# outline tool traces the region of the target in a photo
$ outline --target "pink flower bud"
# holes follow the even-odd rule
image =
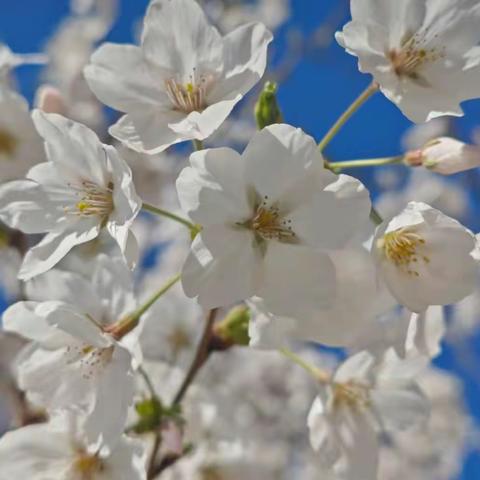
[[[56,88],[52,86],[48,85],[42,85],[38,90],[36,96],[36,102],[37,107],[47,113],[55,113],[65,115],[67,109],[65,103],[63,96],[60,91]]]
[[[448,137],[441,137],[426,144],[421,150],[421,164],[426,168],[440,174],[448,175],[475,168],[480,166],[480,147],[466,144],[458,140]],[[410,154],[415,152],[411,152],[405,156],[408,160]]]

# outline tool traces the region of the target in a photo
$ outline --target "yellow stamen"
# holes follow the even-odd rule
[[[367,386],[353,382],[349,382],[345,383],[337,383],[333,384],[333,408],[346,407],[356,410],[370,406],[369,389]]]
[[[14,153],[18,145],[18,141],[16,137],[6,130],[0,129],[0,153],[10,158]]]
[[[402,228],[395,231],[385,234],[382,238],[377,241],[377,248],[382,250],[385,258],[401,270],[412,276],[419,277],[419,271],[412,269],[412,263],[418,263],[420,257],[426,263],[430,262],[429,257],[418,251],[426,245],[425,240],[418,234],[406,228]]]
[[[94,480],[99,472],[100,474],[104,469],[104,465],[101,459],[96,455],[91,455],[81,450],[78,455],[75,459],[73,465],[73,469],[75,473],[79,476],[80,480]]]

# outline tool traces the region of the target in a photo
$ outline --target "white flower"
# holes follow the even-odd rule
[[[267,311],[261,299],[254,298],[247,302],[251,311],[251,319],[249,325],[250,345],[257,347],[272,348],[283,348],[293,340],[302,341],[313,341],[328,345],[339,346],[349,345],[366,329],[376,330],[376,324],[375,315],[384,311],[384,296],[377,281],[374,263],[366,250],[349,248],[343,250],[330,252],[330,257],[335,267],[336,277],[336,290],[332,304],[329,308],[319,309],[309,317],[298,320],[274,315]]]
[[[177,188],[181,205],[194,222],[202,225],[202,231],[195,239],[183,269],[182,282],[187,296],[198,297],[199,303],[206,308],[224,306],[256,295],[263,298],[269,311],[286,316],[309,315],[319,309],[331,307],[335,293],[335,266],[328,254],[330,250],[342,248],[360,227],[368,222],[370,204],[368,192],[359,181],[344,175],[338,177],[324,169],[322,157],[313,139],[300,130],[287,125],[271,125],[254,136],[242,156],[228,148],[205,150],[193,154],[190,158],[191,166],[184,169],[177,180]]]
[[[47,56],[40,54],[16,54],[12,52],[8,46],[4,44],[0,44],[0,83],[6,82],[8,86],[8,75],[12,69],[25,64],[42,64],[47,62]]]
[[[392,294],[400,303],[414,312],[420,313],[431,305],[445,305],[459,301],[471,293],[475,286],[477,266],[471,253],[475,247],[475,238],[472,233],[455,220],[425,204],[411,201],[402,213],[378,227],[372,246],[372,251],[381,276]]]
[[[450,137],[441,137],[430,141],[421,149],[407,153],[405,159],[406,163],[413,166],[417,166],[421,165],[430,170],[444,175],[448,175],[460,172],[480,166],[480,147],[472,145],[470,145]]]
[[[480,40],[478,25],[480,18],[480,6],[476,0],[460,0],[447,2],[443,0],[390,0],[379,3],[375,0],[351,0],[352,21],[345,26],[342,32],[337,33],[336,39],[349,53],[358,57],[360,71],[372,74],[384,94],[399,107],[408,118],[418,124],[442,115],[462,116],[463,112],[459,104],[463,101],[480,96],[480,51],[477,47]]]
[[[393,348],[400,358],[418,359],[422,357],[427,361],[437,356],[441,351],[441,343],[446,331],[446,325],[444,316],[443,307],[432,306],[420,314],[410,312],[406,309],[395,309],[377,318],[375,322],[364,328],[360,335],[349,348],[355,351],[367,350],[378,357],[383,355],[388,349]]]
[[[109,327],[135,309],[131,280],[121,261],[114,262],[104,255],[97,258],[97,267],[90,282],[77,274],[53,270],[34,280],[27,287],[28,297],[38,300],[48,297],[49,301],[29,301],[16,303],[5,312],[3,320],[5,330],[16,333],[33,341],[18,360],[17,375],[19,386],[25,390],[33,403],[47,407],[50,411],[82,409],[88,415],[85,428],[90,441],[111,445],[116,441],[124,428],[127,410],[132,401],[134,390],[133,372],[139,355],[136,331],[118,341],[114,331]]]
[[[111,452],[92,450],[81,430],[69,424],[68,419],[61,418],[47,424],[31,425],[5,434],[0,441],[0,463],[2,467],[0,473],[0,480],[19,479],[40,480],[146,480],[146,462],[147,452],[141,441],[122,437]]]
[[[412,366],[408,364],[404,365],[390,350],[380,363],[367,350],[353,355],[339,366],[330,382],[321,387],[320,395],[314,402],[308,418],[311,443],[325,465],[345,468],[350,472],[355,472],[355,478],[366,480],[377,479],[379,439],[378,433],[399,431],[416,426],[428,415],[428,404],[417,384],[412,379]]]
[[[63,108],[50,113],[59,113],[88,126],[98,132],[104,132],[107,126],[104,112],[101,104],[93,94],[87,84],[83,74],[83,69],[88,62],[99,41],[103,39],[114,23],[116,10],[117,0],[79,0],[70,2],[72,13],[62,21],[48,42],[46,48],[49,60],[44,76],[48,83],[57,88],[59,94],[57,106]]]
[[[45,141],[48,161],[32,168],[27,175],[27,179],[7,183],[0,187],[0,218],[11,227],[30,233],[48,232],[42,241],[27,253],[19,274],[21,279],[29,279],[52,268],[75,246],[96,238],[104,226],[118,243],[129,264],[134,265],[137,254],[136,240],[129,229],[141,207],[141,201],[135,192],[130,169],[113,147],[101,144],[96,135],[86,127],[54,114],[45,114],[37,110],[32,115],[38,131]]]
[[[18,179],[24,177],[28,170],[37,163],[46,161],[42,146],[42,141],[36,130],[31,118],[27,101],[19,95],[6,89],[0,89],[0,183]]]
[[[147,11],[141,46],[105,44],[92,56],[91,63],[85,70],[85,76],[93,92],[106,104],[126,114],[117,124],[110,128],[110,133],[132,149],[149,153],[158,153],[175,143],[193,139],[202,140],[210,136],[228,116],[233,108],[263,75],[266,65],[267,46],[273,38],[270,33],[262,24],[252,23],[239,28],[222,38],[214,26],[210,26],[202,10],[194,0],[154,0]]]
[[[142,320],[144,324],[140,340],[145,358],[158,360],[184,368],[189,366],[195,353],[201,331],[201,321],[203,314],[197,303],[186,297],[179,287],[175,286],[162,297],[162,302],[157,303],[147,312]]]

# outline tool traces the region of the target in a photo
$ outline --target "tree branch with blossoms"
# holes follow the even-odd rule
[[[14,277],[10,304],[2,316],[0,346],[0,386],[12,387],[23,421],[0,438],[0,478],[87,480],[222,479],[371,480],[402,477],[446,479],[454,476],[442,461],[448,441],[457,466],[468,423],[454,379],[431,365],[454,332],[444,319],[444,306],[463,318],[466,309],[477,311],[478,237],[453,217],[413,194],[390,212],[355,174],[358,170],[394,166],[430,174],[450,175],[480,167],[480,148],[442,133],[399,154],[337,161],[330,157],[331,144],[347,123],[376,94],[381,94],[413,122],[422,123],[439,117],[463,115],[460,102],[480,97],[478,2],[419,0],[413,2],[350,0],[351,19],[334,38],[347,53],[358,58],[358,69],[373,79],[319,141],[290,123],[278,92],[286,78],[262,82],[268,67],[268,50],[289,7],[287,1],[219,2],[188,0],[150,0],[138,45],[104,42],[115,16],[114,0],[73,2],[71,15],[48,48],[47,74],[57,85],[41,85],[33,112],[9,79],[15,66],[45,61],[42,55],[17,55],[0,45],[0,160],[8,159],[0,175],[0,280]],[[247,144],[241,152],[229,147],[236,127]],[[113,125],[104,124],[103,105],[121,113]],[[457,431],[442,433],[447,440],[438,447],[434,441],[452,417]],[[287,58],[278,70],[289,73],[299,60]],[[181,143],[194,145],[187,162]],[[431,444],[431,451],[406,447]],[[337,356],[323,347],[342,349]]]

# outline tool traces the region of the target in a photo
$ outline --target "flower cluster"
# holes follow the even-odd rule
[[[469,311],[478,311],[478,238],[439,202],[444,183],[428,195],[394,196],[372,199],[365,184],[342,170],[396,164],[429,175],[448,175],[480,166],[480,147],[459,141],[436,123],[434,136],[409,145],[402,156],[335,162],[323,151],[355,111],[379,90],[414,122],[461,114],[460,101],[480,97],[479,3],[471,0],[351,0],[352,20],[335,36],[341,47],[359,59],[359,71],[373,75],[373,81],[320,141],[284,121],[274,82],[255,90],[265,73],[272,28],[281,25],[287,4],[261,1],[242,10],[239,2],[226,2],[221,11],[209,0],[204,11],[196,0],[152,0],[146,12],[138,45],[101,43],[112,24],[116,7],[114,0],[73,1],[71,16],[48,45],[47,84],[40,85],[33,112],[11,82],[12,69],[23,63],[44,63],[44,55],[17,55],[0,45],[0,281],[12,304],[3,313],[0,336],[0,388],[13,396],[12,430],[0,438],[0,479],[129,480],[189,480],[288,479],[369,480],[402,478],[402,467],[414,478],[448,479],[457,467],[464,441],[473,429],[459,399],[459,386],[450,376],[433,368],[430,361],[441,352],[443,339],[462,337]],[[249,125],[245,149],[238,151],[232,125],[245,121],[236,105],[256,94],[257,132]],[[122,113],[117,122],[107,126],[102,104]],[[455,336],[445,320],[443,306],[451,306]],[[195,149],[187,162],[184,148],[173,146],[190,140]],[[322,346],[341,347],[343,356],[326,353]],[[210,22],[213,17],[219,26],[236,26],[224,35]],[[265,20],[239,24],[238,19],[259,19]],[[447,428],[445,418],[457,419]]]

